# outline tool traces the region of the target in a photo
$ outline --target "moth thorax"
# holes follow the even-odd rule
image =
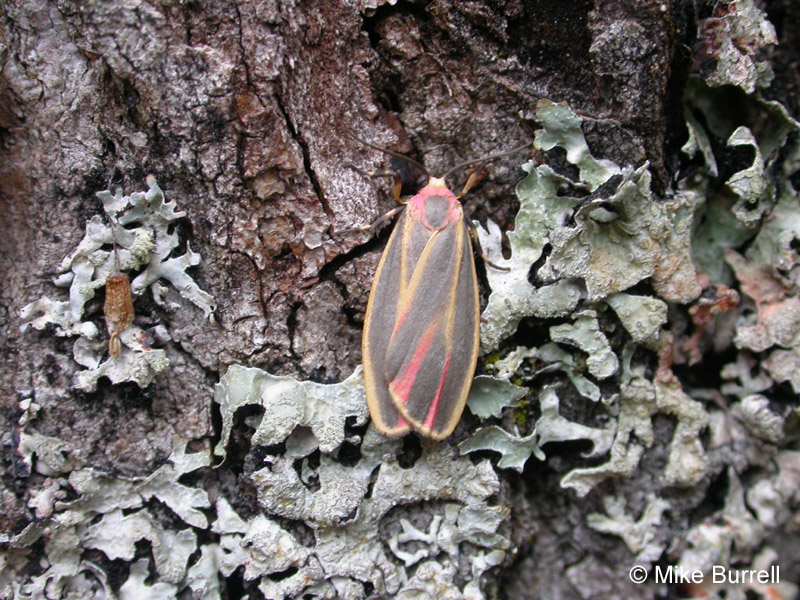
[[[429,229],[440,229],[444,227],[448,221],[448,217],[450,210],[450,199],[444,196],[428,196],[423,207],[425,222]]]

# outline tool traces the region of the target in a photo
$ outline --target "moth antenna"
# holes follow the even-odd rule
[[[442,177],[443,179],[457,170],[466,167],[476,164],[476,163],[481,166],[487,163],[516,153],[528,148],[530,145],[530,141],[509,151],[480,158],[466,161],[457,164],[444,173]]]
[[[366,141],[351,133],[350,135],[355,139],[362,144],[389,155],[404,161],[412,165],[421,171],[426,177],[430,178],[430,175],[423,165],[415,159],[402,154],[376,145]]]

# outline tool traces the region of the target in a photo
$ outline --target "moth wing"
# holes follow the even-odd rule
[[[368,408],[373,422],[377,430],[391,438],[406,434],[411,428],[399,411],[391,397],[385,375],[386,353],[395,323],[397,311],[397,299],[400,295],[401,280],[399,276],[402,259],[402,235],[407,217],[407,211],[403,211],[392,233],[381,257],[371,289],[366,311],[362,341],[362,359]]]
[[[405,228],[410,231],[404,248],[422,248],[418,255],[406,256],[407,286],[401,288],[395,316],[395,325],[385,353],[385,379],[394,404],[405,421],[422,434],[435,439],[443,439],[450,435],[460,419],[473,377],[478,354],[479,308],[477,281],[471,245],[464,220],[460,219],[438,231],[430,232],[418,220]],[[419,241],[427,236],[424,246]]]

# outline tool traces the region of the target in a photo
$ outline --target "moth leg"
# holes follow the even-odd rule
[[[366,231],[374,232],[381,228],[384,224],[392,219],[405,208],[405,204],[403,203],[381,216],[369,225],[359,226],[352,227],[336,233],[339,235],[346,235],[355,232],[368,232]]]
[[[475,165],[470,172],[466,183],[460,194],[456,197],[460,198],[470,191],[478,182],[479,178],[482,174],[483,168],[487,163],[516,153],[528,148],[531,143],[527,143],[506,152],[489,156],[476,160],[459,163],[447,171],[441,178],[445,178],[451,173],[458,169]]]
[[[477,165],[479,166],[471,171],[465,184],[461,192],[457,196],[459,199],[469,192],[478,182],[481,173],[482,165]],[[475,229],[471,226],[470,226],[473,231]]]
[[[361,175],[368,178],[391,177],[395,175],[395,171],[366,171],[355,165],[351,163],[345,164],[345,166],[354,170]]]
[[[360,231],[375,231],[384,225],[384,224],[392,219],[405,208],[405,203],[401,203],[401,205],[392,209],[380,217],[371,224],[367,226],[365,226],[354,228]]]
[[[397,204],[405,204],[401,199],[402,185],[402,181],[399,175],[396,171],[366,171],[350,163],[351,164],[346,165],[365,177],[370,178],[392,177],[393,179],[392,196]]]
[[[477,230],[471,222],[467,221],[468,230],[474,247],[485,264],[492,267],[497,270],[509,272],[509,268],[500,266],[490,261],[483,251],[477,234]],[[456,198],[460,198],[467,193],[477,184],[483,168],[483,164],[479,164],[471,171],[465,184],[461,192]]]
[[[477,230],[471,222],[467,223],[470,236],[472,240],[474,248],[476,249],[478,254],[485,264],[497,270],[507,272],[511,270],[506,267],[500,266],[490,261],[486,255],[483,252],[477,232]]]

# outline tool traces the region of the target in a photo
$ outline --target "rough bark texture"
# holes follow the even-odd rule
[[[564,101],[584,119],[584,132],[594,155],[628,166],[650,162],[655,196],[665,193],[680,164],[679,148],[687,140],[682,100],[699,19],[711,10],[688,0],[573,0],[436,0],[396,2],[283,0],[256,2],[87,2],[6,1],[0,32],[0,219],[0,324],[4,341],[0,361],[0,430],[12,433],[19,423],[19,401],[28,397],[41,406],[36,431],[69,443],[75,462],[122,476],[150,474],[169,455],[173,434],[189,440],[214,440],[220,431],[211,389],[231,364],[253,365],[272,373],[327,383],[343,381],[360,362],[360,334],[369,286],[385,236],[374,239],[351,229],[372,222],[393,205],[386,186],[368,180],[351,168],[380,169],[389,161],[357,138],[419,157],[433,174],[465,159],[506,150],[531,139],[537,100]],[[216,327],[189,303],[171,311],[143,296],[135,302],[137,324],[167,326],[171,340],[163,344],[171,366],[146,389],[102,381],[95,393],[77,393],[71,385],[78,368],[65,341],[41,331],[20,332],[19,309],[51,290],[52,269],[79,243],[87,220],[103,211],[94,193],[116,187],[127,193],[145,188],[145,176],[152,173],[167,196],[188,214],[176,227],[182,241],[203,257],[191,276],[217,300]],[[576,498],[558,487],[559,453],[546,464],[506,480],[502,493],[516,509],[508,528],[518,556],[496,571],[498,597],[581,597],[647,597],[652,593],[627,582],[585,579],[608,564],[632,562],[621,540],[586,528],[582,516],[600,508],[598,497]],[[17,532],[31,521],[30,494],[45,477],[35,473],[24,477],[10,436],[3,448],[4,472],[0,481],[0,531]],[[773,58],[781,101],[796,112],[799,7],[774,0],[767,9],[782,38]],[[513,222],[512,186],[519,178],[514,158],[496,164],[466,210],[508,226]],[[226,467],[206,473],[203,485],[213,496],[225,495],[243,512],[256,510],[251,491],[236,478],[254,466],[237,462],[236,444],[248,444],[236,431]],[[681,490],[676,505],[704,507],[692,490]],[[101,293],[86,310],[103,331]],[[639,468],[663,464],[656,447]],[[570,580],[563,568],[581,563],[582,572]],[[669,421],[655,425],[668,438]]]
[[[683,136],[669,127],[687,64],[679,49],[691,40],[689,5],[608,3],[598,12],[591,4],[440,2],[385,5],[365,18],[354,4],[330,2],[99,4],[88,7],[66,2],[8,6],[6,11],[3,120],[6,157],[2,183],[7,232],[2,241],[7,328],[3,396],[11,403],[19,389],[34,389],[51,414],[52,433],[80,441],[87,457],[99,452],[103,464],[136,471],[164,452],[169,430],[193,439],[210,432],[204,390],[233,362],[326,382],[342,380],[359,362],[360,321],[380,245],[358,246],[349,228],[370,223],[392,205],[347,164],[380,169],[386,159],[356,141],[355,136],[423,156],[431,173],[466,159],[511,148],[530,138],[532,112],[537,99],[568,100],[577,113],[591,115],[596,126],[588,133],[595,152],[626,163],[649,159],[666,180],[669,139]],[[180,232],[204,258],[196,278],[218,301],[218,328],[210,327],[191,309],[164,316],[137,304],[138,318],[169,319],[175,343],[169,355],[184,364],[185,372],[155,383],[147,416],[111,387],[95,398],[78,399],[67,393],[70,370],[50,341],[19,335],[13,322],[20,306],[46,291],[48,271],[80,240],[86,219],[101,210],[93,192],[120,185],[126,193],[142,188],[145,174],[154,174],[168,197],[189,213]],[[500,188],[488,185],[480,191],[489,212]],[[90,433],[108,431],[119,426],[110,445]],[[110,419],[102,411],[113,405],[130,418]],[[602,34],[603,50],[589,54],[591,41]],[[506,173],[506,185],[519,175]]]

